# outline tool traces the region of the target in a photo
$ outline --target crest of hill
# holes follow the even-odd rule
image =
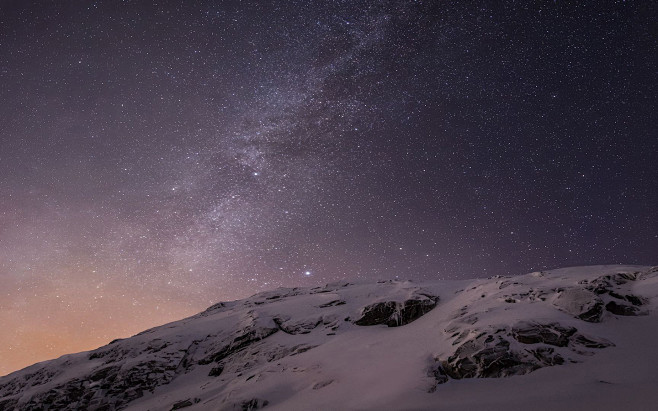
[[[657,338],[655,304],[658,288],[658,268],[637,266],[591,266],[532,273],[514,277],[415,283],[404,281],[382,281],[375,283],[338,282],[315,288],[286,288],[260,293],[243,300],[219,303],[192,317],[149,330],[89,352],[74,354],[38,364],[0,378],[0,410],[29,409],[149,410],[198,409],[428,409],[499,408],[578,409],[584,405],[611,409],[616,403],[639,410],[658,400],[653,385],[658,359],[650,342]]]

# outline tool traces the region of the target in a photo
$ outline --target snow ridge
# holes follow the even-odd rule
[[[607,396],[621,395],[632,386],[636,395],[626,399],[640,408],[658,399],[649,383],[655,372],[658,357],[653,350],[636,348],[638,340],[657,337],[654,304],[658,291],[658,267],[622,266],[593,266],[532,273],[523,276],[459,281],[440,281],[418,284],[406,281],[383,281],[373,284],[334,283],[314,288],[283,288],[254,295],[246,300],[219,303],[192,317],[149,330],[89,352],[68,355],[29,367],[0,378],[0,410],[38,409],[87,410],[260,409],[427,409],[483,406],[492,409],[520,406],[551,409],[562,401],[575,409],[581,401],[599,402],[603,409],[614,404]],[[641,358],[646,364],[634,364],[633,372],[621,372],[633,358]],[[527,383],[534,389],[519,393],[518,389]],[[607,384],[591,382],[598,374]],[[606,371],[617,366],[614,378]]]

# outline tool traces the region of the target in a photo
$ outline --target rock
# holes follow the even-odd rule
[[[565,361],[563,357],[559,353],[555,353],[555,349],[550,347],[541,347],[534,350],[531,350],[531,352],[535,357],[538,361],[547,366],[562,365]]]
[[[646,305],[649,301],[645,298],[628,293],[629,286],[625,284],[631,282],[638,281],[642,274],[638,272],[633,273],[619,273],[601,276],[589,282],[583,281],[588,291],[601,296],[606,296],[605,310],[616,315],[627,316],[635,316],[645,314],[636,307]],[[615,301],[615,300],[632,303],[632,306]]]
[[[631,303],[636,306],[640,306],[644,305],[648,303],[647,299],[633,295],[627,294],[624,298]]]
[[[0,411],[17,409],[106,410],[123,409],[139,398],[140,405],[152,400],[149,395],[167,393],[166,402],[158,401],[162,409],[197,408],[195,396],[202,396],[205,409],[257,409],[268,405],[260,396],[259,385],[274,386],[279,378],[296,382],[291,392],[318,390],[334,391],[337,384],[322,368],[327,355],[308,352],[332,340],[340,346],[343,335],[354,332],[365,335],[368,342],[392,337],[404,344],[408,335],[384,328],[369,333],[357,326],[384,324],[393,327],[408,324],[437,307],[438,297],[409,282],[392,281],[370,285],[338,284],[310,289],[281,289],[260,294],[245,300],[217,304],[208,310],[186,319],[149,330],[89,352],[64,357],[0,378]],[[643,315],[651,310],[650,299],[633,294],[640,285],[655,285],[645,272],[635,287],[632,275],[617,275],[607,278],[582,279],[577,287],[573,278],[547,283],[520,281],[496,281],[463,290],[445,305],[446,311],[414,325],[428,343],[417,359],[429,358],[429,365],[416,371],[429,376],[434,388],[424,385],[421,390],[433,389],[451,379],[504,377],[529,373],[540,368],[587,360],[583,357],[615,344],[595,336],[584,335],[564,322],[565,313],[585,321],[598,322],[605,316],[610,320],[615,315]],[[187,378],[193,386],[200,381],[199,391],[176,391]],[[603,330],[617,320],[590,327]],[[642,288],[642,294],[655,295],[655,290]],[[447,288],[446,297],[452,299],[453,288]],[[509,284],[504,291],[497,290],[502,283]],[[273,403],[284,397],[267,397]],[[383,351],[381,361],[390,360]],[[525,310],[532,304],[539,310]],[[436,346],[430,341],[440,336]],[[536,318],[546,318],[544,322],[536,322]]]
[[[587,348],[593,348],[600,349],[615,346],[615,344],[605,339],[601,338],[587,337],[581,334],[577,334],[572,337],[572,342],[575,346],[579,346]]]
[[[317,383],[312,386],[313,391],[314,390],[318,390],[323,388],[331,384],[335,380],[329,379],[331,380],[325,380]]]
[[[634,316],[641,315],[638,308],[634,306],[623,304],[619,304],[614,301],[610,301],[605,307],[605,309],[613,314],[617,315],[626,316]]]
[[[227,357],[243,349],[253,343],[264,339],[278,331],[279,331],[279,328],[261,327],[251,327],[237,333],[233,340],[223,346],[217,351],[212,353],[199,361],[199,364],[208,364],[214,362],[218,362]]]
[[[562,290],[553,301],[553,305],[559,309],[584,321],[596,323],[601,321],[604,310],[604,303],[602,299],[590,291],[580,288],[575,287]]]
[[[519,353],[510,349],[510,343],[500,336],[482,335],[467,341],[457,348],[454,354],[441,364],[440,370],[449,377],[454,379],[471,378],[487,378],[526,374],[540,367]]]
[[[218,365],[220,366],[213,367],[211,370],[208,375],[214,377],[220,376],[222,373],[224,369],[223,365]]]
[[[362,310],[362,314],[360,318],[354,321],[354,324],[362,326],[366,326],[382,324],[388,324],[396,314],[399,308],[399,303],[394,301],[387,302],[383,302],[367,306]],[[397,320],[392,324],[397,325]]]
[[[354,322],[355,325],[365,326],[385,324],[391,327],[401,326],[410,323],[433,309],[437,305],[438,297],[428,296],[423,299],[410,299],[400,303],[396,301],[389,301],[376,303],[368,306],[362,309],[361,317]]]
[[[274,317],[273,320],[280,330],[286,333],[291,335],[304,334],[308,334],[319,325],[322,324],[322,317],[317,317],[298,320],[294,321],[289,318]]]
[[[200,402],[200,399],[196,398],[193,400],[188,398],[188,399],[174,403],[172,406],[171,411],[173,411],[184,408],[189,407],[195,404],[196,403]]]
[[[587,348],[600,349],[615,345],[604,339],[589,337],[577,333],[577,329],[556,323],[521,322],[514,325],[511,329],[501,328],[482,331],[472,330],[453,334],[455,350],[444,362],[438,359],[429,367],[428,375],[434,378],[436,384],[444,383],[450,378],[456,379],[471,378],[495,378],[526,374],[540,368],[564,364],[569,359],[565,356],[571,352],[586,355],[592,354]]]
[[[438,385],[446,383],[449,379],[448,375],[443,368],[441,361],[436,357],[433,362],[430,366],[427,372],[428,377],[434,378],[434,383],[427,392],[431,393],[437,389]]]
[[[89,376],[89,379],[94,382],[103,380],[107,380],[110,376],[115,375],[119,372],[120,366],[110,366],[96,371]]]
[[[325,308],[335,306],[342,305],[346,304],[346,302],[342,300],[338,300],[337,298],[337,300],[333,300],[327,303],[319,305],[318,307],[323,308]]]
[[[130,367],[111,366],[95,371],[84,379],[72,379],[33,396],[23,409],[117,409],[153,390],[155,387],[169,383],[174,377],[174,372],[165,359],[157,361],[153,359],[151,360],[138,362]]]
[[[242,402],[241,407],[242,411],[250,411],[260,409],[268,405],[269,402],[267,400],[263,400],[255,398],[252,399],[247,401]]]
[[[591,281],[587,289],[599,295],[613,293],[616,287],[627,283],[630,281],[636,281],[639,277],[640,273],[616,273],[618,274],[606,275],[597,278]]]
[[[542,343],[560,347],[564,347],[568,345],[570,337],[575,334],[577,330],[572,327],[563,327],[556,323],[543,324],[535,323],[520,323],[512,329],[512,336],[521,343],[526,344],[533,344]]]

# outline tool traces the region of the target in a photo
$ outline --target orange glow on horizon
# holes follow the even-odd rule
[[[131,291],[129,287],[114,285],[90,286],[90,280],[76,279],[68,284],[76,284],[75,288],[58,288],[47,282],[31,287],[29,293],[24,292],[5,299],[0,305],[0,342],[0,375],[5,375],[38,362],[56,358],[62,355],[98,348],[114,339],[128,337],[149,328],[187,317],[207,308],[207,304],[199,301],[192,303],[174,300],[159,293],[145,293],[136,287]]]

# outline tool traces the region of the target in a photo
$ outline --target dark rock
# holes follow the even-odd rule
[[[540,368],[564,364],[568,361],[575,362],[565,357],[564,353],[573,352],[586,355],[594,354],[584,348],[603,348],[615,345],[606,340],[577,334],[576,328],[563,326],[557,323],[520,322],[510,329],[500,328],[494,332],[488,331],[479,332],[474,338],[475,330],[466,330],[452,335],[456,349],[445,361],[436,360],[427,373],[439,384],[446,382],[448,378],[458,379],[467,378],[495,378],[526,374]],[[535,346],[531,348],[520,348],[519,344]],[[510,335],[514,340],[507,339]]]
[[[552,303],[561,310],[566,312],[583,321],[596,323],[601,321],[604,310],[604,303],[602,299],[594,293],[588,290],[574,287],[562,290],[558,290],[558,296]]]
[[[509,350],[509,343],[499,345],[485,349],[473,355],[473,357],[480,368],[480,377],[489,378],[525,374],[539,367],[531,363],[523,361],[516,352]]]
[[[259,327],[253,327],[241,332],[228,344],[219,349],[219,350],[200,360],[198,364],[208,364],[214,362],[218,362],[227,357],[243,349],[253,343],[261,340],[279,331],[279,328]]]
[[[399,326],[407,324],[415,320],[430,311],[437,305],[438,297],[433,297],[424,299],[410,299],[401,304],[394,301],[381,302],[367,306],[363,309],[361,317],[354,322],[355,325],[365,326],[385,324],[391,327]]]
[[[607,340],[601,338],[587,337],[580,334],[575,334],[572,339],[572,343],[575,345],[584,347],[589,348],[595,348],[600,349],[608,347],[615,346],[615,344]]]
[[[560,365],[564,364],[565,360],[559,353],[555,353],[555,349],[550,347],[542,347],[531,351],[535,358],[543,364],[543,365],[548,366]]]
[[[313,390],[318,390],[323,388],[331,384],[335,380],[327,380],[316,383],[312,387]]]
[[[346,304],[346,302],[342,300],[334,300],[327,303],[319,305],[318,307],[323,308],[325,308],[333,306],[337,306]]]
[[[112,362],[114,359],[119,358],[126,356],[129,352],[129,350],[116,344],[108,349],[109,345],[98,349],[90,353],[88,359],[91,360],[96,359],[103,358],[107,360],[106,362]]]
[[[90,380],[95,382],[96,381],[107,379],[111,374],[116,374],[120,368],[119,366],[113,366],[115,367],[110,366],[112,367],[107,367],[96,371],[89,376]]]
[[[531,323],[521,323],[512,329],[512,336],[521,343],[526,344],[531,344],[542,343],[560,347],[564,347],[568,345],[569,339],[577,330],[572,327],[563,327],[556,323],[545,324]]]
[[[617,285],[621,285],[626,283],[629,281],[636,281],[641,273],[636,272],[632,273],[619,273],[611,275],[607,275],[600,278],[614,282]]]
[[[440,360],[436,358],[429,368],[427,374],[428,376],[433,378],[435,382],[433,386],[429,390],[430,393],[434,392],[437,389],[438,385],[446,383],[449,379],[449,378],[444,369]]]
[[[216,311],[220,311],[226,306],[224,302],[220,302],[211,306],[204,311],[204,314],[208,314]]]
[[[152,360],[140,362],[130,367],[111,366],[96,370],[83,379],[74,378],[31,397],[22,409],[105,409],[112,410],[122,408],[128,403],[144,395],[145,392],[152,391],[155,387],[169,383],[174,378],[174,372],[168,367],[166,359],[159,361]]]
[[[646,299],[633,295],[627,294],[626,296],[625,294],[625,299],[635,306],[641,306],[647,303]]]
[[[611,300],[605,307],[605,309],[613,314],[617,315],[626,316],[635,316],[640,315],[637,307],[624,304],[619,304]]]
[[[266,400],[263,400],[255,398],[247,401],[244,401],[241,405],[241,409],[244,411],[250,411],[259,409],[264,407],[268,405],[270,403]]]
[[[596,301],[591,307],[590,309],[577,316],[577,318],[587,322],[594,322],[592,323],[600,322],[603,312],[603,301]]]
[[[148,343],[146,350],[153,353],[161,351],[169,346],[169,343],[165,342],[160,339],[154,339]]]
[[[211,370],[208,375],[214,377],[220,376],[222,373],[224,369],[223,365],[219,365],[211,369]]]
[[[292,321],[288,318],[286,319],[278,317],[274,317],[273,320],[280,330],[286,333],[291,335],[304,334],[308,334],[319,325],[323,323],[322,317],[315,318],[298,321]]]
[[[15,410],[18,403],[18,399],[10,398],[8,399],[0,399],[0,411],[4,411]]]
[[[317,347],[316,345],[307,345],[301,344],[303,345],[294,346],[290,351],[290,356],[292,356],[300,354],[310,350]]]
[[[615,292],[615,287],[626,284],[630,281],[636,281],[639,277],[639,273],[618,273],[611,275],[605,275],[597,278],[591,281],[587,289],[597,294],[609,294],[615,298],[623,299],[623,297]]]
[[[196,402],[194,402],[190,399],[185,399],[187,400],[180,401],[173,404],[171,410],[172,411],[188,407],[192,406]]]
[[[382,324],[388,323],[395,314],[399,307],[399,303],[391,301],[392,302],[384,302],[371,305],[364,308],[361,317],[353,322],[357,325],[366,326]]]
[[[498,335],[493,341],[486,336],[480,336],[466,342],[456,349],[454,354],[441,364],[441,368],[446,375],[453,379],[472,378],[491,378],[525,374],[540,367],[531,361],[527,361],[517,352],[510,350],[510,343]]]

